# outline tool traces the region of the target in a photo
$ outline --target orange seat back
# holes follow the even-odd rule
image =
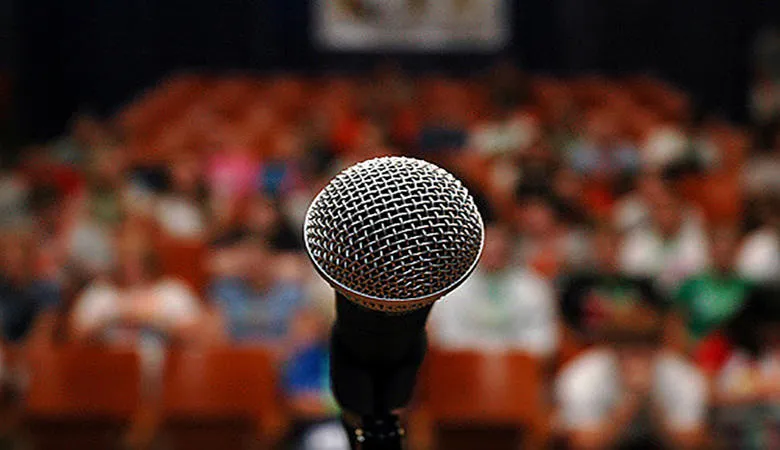
[[[163,415],[167,417],[209,418],[230,417],[251,417],[264,421],[277,412],[278,400],[277,377],[272,355],[269,350],[258,347],[222,347],[213,349],[197,350],[174,349],[169,353],[164,371],[162,402]]]
[[[529,355],[517,352],[499,353],[482,353],[470,351],[444,351],[432,349],[427,357],[425,374],[426,400],[428,409],[434,422],[486,424],[509,424],[529,426],[535,424],[543,412],[541,392],[541,368],[539,362]]]
[[[118,419],[129,419],[139,406],[141,398],[141,378],[138,355],[133,350],[118,350],[95,346],[65,345],[40,349],[28,361],[30,380],[24,408],[27,415],[41,417],[102,417]]]

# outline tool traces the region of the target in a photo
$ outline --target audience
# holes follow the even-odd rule
[[[3,164],[0,168],[0,227],[7,229],[18,227],[28,224],[30,217],[29,205],[30,187],[26,179],[19,173],[11,168],[7,167]]]
[[[233,341],[239,343],[261,343],[278,347],[287,339],[292,319],[304,301],[304,287],[298,283],[280,277],[279,255],[262,240],[252,239],[239,245],[235,256],[238,260],[235,269],[230,274],[224,273],[213,280],[210,289],[210,296],[224,316],[228,333]]]
[[[780,278],[780,194],[759,199],[758,209],[759,221],[758,227],[746,236],[737,257],[736,267],[739,274],[746,278],[756,282],[777,282]]]
[[[511,237],[508,231],[500,226],[490,224],[486,231],[485,245],[481,259],[475,273],[462,285],[435,306],[432,315],[432,340],[439,347],[454,349],[509,349],[522,350],[544,358],[552,357],[558,345],[557,324],[554,295],[549,282],[529,268],[516,267],[511,261]]]
[[[71,334],[76,341],[97,341],[112,345],[137,345],[150,340],[180,343],[192,343],[202,336],[199,326],[203,313],[201,304],[191,289],[181,281],[162,276],[156,256],[143,239],[132,232],[126,232],[118,244],[118,262],[112,277],[95,279],[76,299],[71,318]]]
[[[727,333],[732,339],[733,348],[714,379],[715,426],[718,433],[725,441],[727,447],[752,450],[775,448],[780,444],[780,306],[777,302],[779,292],[777,287],[755,289],[740,314],[730,322]]]
[[[684,164],[689,156],[688,153],[690,146],[689,137],[683,130],[676,126],[666,124],[654,127],[645,139],[642,145],[642,151],[643,163],[645,167],[655,170],[661,170]]]
[[[460,151],[468,142],[468,134],[465,128],[463,118],[465,111],[460,111],[457,101],[457,95],[445,81],[444,85],[435,86],[431,96],[434,103],[426,105],[430,110],[427,120],[421,125],[417,144],[418,150],[423,157],[435,158],[443,154]]]
[[[695,349],[702,340],[718,329],[741,310],[750,290],[750,284],[734,271],[734,262],[739,237],[736,231],[726,226],[713,230],[710,234],[710,258],[713,266],[708,270],[694,275],[683,282],[675,297],[676,309],[681,317],[685,331],[684,348]]]
[[[260,168],[257,185],[258,190],[274,198],[283,196],[301,188],[303,181],[300,163],[303,158],[303,146],[296,130],[289,129],[281,132],[274,138],[271,153]]]
[[[597,449],[612,448],[621,449],[700,448],[706,425],[708,389],[706,379],[696,368],[680,356],[664,351],[661,346],[662,320],[659,314],[650,307],[642,307],[616,319],[601,328],[600,335],[601,344],[579,356],[563,368],[556,382],[556,400],[558,408],[558,428],[571,449]]]
[[[194,239],[201,238],[207,233],[207,224],[204,212],[205,208],[205,193],[203,183],[202,167],[199,160],[191,156],[186,156],[179,159],[171,165],[169,186],[156,202],[155,211],[155,217],[163,232],[172,237]]]
[[[570,164],[572,168],[584,176],[605,181],[619,181],[621,177],[630,176],[638,171],[640,163],[638,150],[629,142],[622,139],[619,121],[613,112],[604,110],[591,113],[587,120],[583,137],[569,152]]]
[[[622,242],[622,235],[608,223],[599,227],[592,236],[594,261],[589,269],[573,273],[560,281],[560,308],[567,325],[577,332],[585,342],[593,342],[603,326],[633,313],[635,308],[650,307],[663,311],[668,307],[667,302],[654,286],[652,279],[622,273],[619,261],[619,252]]]
[[[468,146],[475,151],[490,156],[518,155],[525,151],[538,140],[540,131],[538,121],[532,116],[528,114],[517,114],[514,110],[498,108],[495,117],[490,120],[475,127],[470,133]]]
[[[84,188],[76,198],[72,207],[71,222],[67,231],[68,235],[69,261],[75,264],[80,272],[89,278],[106,274],[116,258],[113,247],[114,233],[117,226],[125,219],[127,208],[125,195],[127,186],[125,182],[126,160],[121,149],[110,148],[92,152],[88,165]]]
[[[554,194],[554,202],[559,210],[563,221],[574,227],[583,227],[590,224],[592,220],[591,214],[587,210],[584,204],[584,199],[583,178],[575,172],[565,168],[557,170],[553,175],[552,186],[552,190]]]
[[[232,219],[241,200],[251,194],[255,188],[259,170],[259,161],[250,148],[246,147],[237,134],[232,133],[227,124],[216,122],[210,131],[212,135],[206,142],[208,157],[205,161],[204,173],[209,195],[209,206],[217,223],[221,224]]]
[[[59,301],[59,293],[56,288],[35,277],[31,252],[33,244],[29,236],[21,230],[0,235],[0,331],[3,339],[13,342],[23,340],[30,330],[39,312],[43,310],[57,305]]]
[[[74,201],[65,197],[58,187],[51,183],[33,185],[30,193],[29,206],[32,217],[30,225],[37,244],[37,251],[35,264],[37,268],[47,279],[61,282],[67,277],[66,266],[70,265],[71,271],[80,274],[89,274],[91,269],[103,269],[113,256],[112,249],[105,247],[100,235],[97,235],[91,253],[82,253],[75,243],[76,239],[71,236],[75,214]]]
[[[515,256],[519,262],[525,266],[532,267],[538,273],[549,279],[553,278],[563,270],[569,270],[574,269],[586,263],[588,251],[587,239],[580,230],[564,222],[556,205],[550,200],[542,196],[530,196],[519,200],[515,210],[515,221],[514,225],[519,235],[519,241],[515,248]]]
[[[347,441],[338,418],[339,410],[330,389],[328,334],[327,320],[320,312],[312,308],[301,308],[292,319],[289,334],[288,356],[283,373],[284,390],[293,416],[292,438],[296,450],[314,450],[326,445],[321,440],[325,435],[330,436],[326,441],[342,442],[340,447],[333,444],[333,448],[340,450],[348,447]]]
[[[279,202],[270,197],[258,194],[250,198],[243,227],[244,232],[269,244],[272,249],[279,251],[301,251],[301,238],[291,225],[280,209]]]
[[[653,199],[659,198],[665,194],[666,187],[661,177],[658,173],[651,171],[647,171],[637,176],[635,180],[635,187],[619,199],[615,206],[614,210],[613,221],[620,231],[624,232],[628,232],[647,225],[651,220],[651,208],[653,204]]]
[[[684,279],[705,269],[709,265],[707,238],[700,219],[693,213],[686,211],[680,198],[667,190],[651,199],[649,223],[634,229],[627,235],[621,250],[621,266],[625,273],[654,278],[663,292],[668,295],[673,294]]]
[[[780,192],[780,127],[777,121],[780,121],[780,115],[775,120],[775,126],[767,128],[767,133],[770,135],[766,144],[768,148],[758,148],[759,152],[752,154],[742,169],[742,180],[746,191],[753,195],[758,195],[769,194],[777,196]]]
[[[22,154],[18,165],[4,164],[0,179],[0,318],[5,346],[22,345],[40,311],[57,307],[73,341],[135,347],[158,369],[167,344],[213,344],[210,326],[218,322],[231,344],[268,347],[276,355],[288,411],[293,419],[291,445],[302,450],[344,447],[344,435],[335,419],[338,412],[328,386],[327,326],[334,313],[333,292],[306,264],[301,241],[302,216],[314,195],[339,169],[372,157],[393,154],[425,157],[459,175],[489,216],[483,256],[472,278],[433,307],[430,331],[431,344],[450,351],[521,350],[550,363],[568,343],[559,339],[559,313],[586,349],[558,373],[555,392],[561,433],[576,448],[690,448],[702,443],[707,405],[706,373],[711,383],[716,431],[733,448],[773,448],[777,427],[777,337],[768,311],[754,306],[757,298],[776,300],[771,287],[780,277],[776,174],[779,122],[762,122],[764,142],[742,161],[735,130],[725,124],[691,127],[686,97],[670,106],[626,85],[593,79],[580,83],[526,75],[504,64],[482,79],[411,78],[390,64],[365,77],[330,76],[317,81],[231,79],[229,89],[211,77],[167,116],[145,95],[123,115],[116,130],[95,117],[76,117],[70,136]],[[711,175],[730,180],[757,212],[720,219],[745,227],[745,238],[713,221],[711,208],[699,192]],[[206,275],[171,273],[208,286],[204,305],[189,285],[164,273],[172,262],[195,267]],[[736,162],[747,162],[741,174],[732,166],[711,164],[714,153],[727,154]],[[707,160],[693,171],[677,171],[693,156]],[[194,250],[185,257],[170,252],[174,241]],[[168,84],[148,94],[163,103]]]

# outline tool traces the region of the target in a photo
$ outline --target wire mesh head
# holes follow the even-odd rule
[[[431,303],[456,287],[473,271],[482,249],[484,231],[481,217],[473,200],[464,186],[448,172],[432,164],[416,159],[400,157],[382,157],[356,164],[337,175],[318,195],[308,209],[304,226],[304,238],[307,251],[315,266],[328,282],[352,300],[372,309],[391,312],[409,311]]]

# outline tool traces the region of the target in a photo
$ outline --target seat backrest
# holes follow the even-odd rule
[[[41,417],[102,417],[128,420],[139,407],[141,398],[141,378],[138,354],[132,350],[109,349],[97,346],[71,345],[62,345],[39,349],[27,359],[26,363],[29,374],[29,383],[24,403],[24,410],[27,415]]]
[[[427,378],[424,382],[426,390],[424,401],[433,421],[439,423],[534,425],[543,413],[540,363],[529,355],[517,352],[483,353],[472,351],[447,351],[432,349],[426,358],[426,367],[423,372]]]
[[[740,183],[739,174],[719,173],[709,175],[701,182],[700,189],[699,203],[709,223],[714,224],[727,224],[734,225],[738,224],[743,212],[743,204],[742,191]]]
[[[250,416],[262,420],[275,411],[278,405],[276,374],[272,356],[269,350],[261,347],[221,347],[210,349],[172,349],[166,360],[163,380],[162,407],[163,415],[167,417],[225,417]]]
[[[205,287],[205,281],[207,278],[204,266],[206,253],[206,246],[202,241],[194,239],[178,239],[159,235],[157,245],[162,271],[167,275],[178,278],[186,282],[195,289],[196,292],[203,294]]]

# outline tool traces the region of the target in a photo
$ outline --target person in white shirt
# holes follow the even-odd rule
[[[95,340],[114,345],[132,345],[151,336],[168,340],[188,342],[195,339],[197,326],[202,316],[202,308],[195,294],[186,284],[178,280],[156,276],[156,259],[149,249],[130,246],[119,250],[120,259],[114,280],[97,280],[87,287],[77,299],[71,317],[71,334],[77,340]]]
[[[181,238],[197,238],[203,236],[206,230],[206,221],[202,203],[199,198],[202,180],[202,168],[197,160],[184,156],[182,159],[171,164],[171,188],[158,199],[154,213],[157,220],[163,230],[172,237]]]
[[[776,280],[780,279],[780,233],[776,230],[769,228],[762,228],[751,233],[747,236],[744,241],[737,257],[737,269],[738,273],[748,279],[759,282]]]
[[[780,280],[780,195],[773,198],[762,199],[758,209],[761,220],[761,226],[746,236],[737,257],[736,265],[738,273],[749,280],[757,282],[776,282]]]
[[[652,199],[660,195],[663,195],[666,187],[659,173],[652,171],[646,171],[636,177],[635,187],[619,199],[613,210],[613,223],[621,232],[628,232],[647,224],[651,216],[651,209]]]
[[[696,448],[702,443],[708,403],[707,379],[691,364],[679,356],[661,350],[662,321],[660,314],[648,309],[636,309],[634,316],[603,328],[602,345],[587,351],[566,365],[559,375],[554,388],[557,411],[557,430],[573,449],[603,449],[608,448],[629,449]]]
[[[527,150],[538,138],[540,133],[538,120],[530,114],[524,113],[517,113],[507,110],[501,110],[493,120],[479,125],[471,132],[469,139],[469,147],[480,153],[490,157],[497,156],[514,156]]]
[[[668,124],[661,124],[652,128],[648,133],[642,144],[642,161],[644,166],[654,169],[663,169],[676,163],[680,163],[684,159],[689,143],[689,137],[679,126]]]
[[[668,294],[675,292],[681,282],[686,278],[705,269],[709,264],[709,256],[707,236],[700,220],[694,216],[686,215],[679,199],[669,192],[664,192],[652,199],[650,223],[636,228],[628,234],[623,244],[620,257],[622,269],[628,274],[654,278],[661,290]]]
[[[549,357],[556,351],[558,344],[558,323],[553,291],[548,281],[528,270],[522,270],[510,265],[510,234],[502,228],[493,225],[486,228],[485,245],[479,265],[475,272],[465,283],[436,304],[432,312],[432,341],[439,347],[453,349],[471,349],[522,350],[541,357]]]

